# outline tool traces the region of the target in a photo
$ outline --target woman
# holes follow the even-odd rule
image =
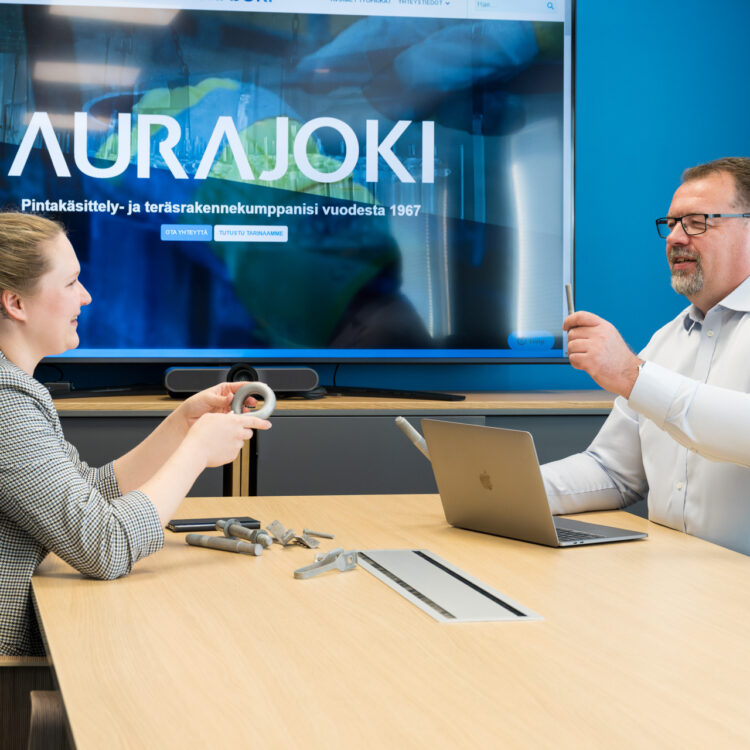
[[[243,383],[221,384],[188,398],[141,443],[127,454],[98,470],[87,466],[64,438],[57,414],[48,391],[32,376],[42,357],[59,354],[78,345],[77,320],[80,310],[92,300],[79,280],[80,265],[61,224],[29,214],[0,213],[0,655],[43,654],[43,650],[30,599],[30,577],[50,549],[86,576],[109,580],[128,574],[138,560],[162,548],[164,527],[202,470],[231,462],[255,429],[268,429],[271,423],[248,414],[236,415],[230,409],[232,395]]]

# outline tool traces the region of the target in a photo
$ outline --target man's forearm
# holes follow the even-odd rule
[[[750,395],[744,392],[705,384],[674,372],[652,362],[647,362],[644,367],[628,402],[629,407],[651,420],[679,443],[710,460],[730,462],[750,468],[750,431],[747,426],[750,422]]]

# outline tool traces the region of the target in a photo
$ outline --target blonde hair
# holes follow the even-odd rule
[[[13,212],[0,212],[0,294],[6,290],[21,294],[27,294],[33,291],[39,279],[49,269],[49,260],[40,246],[45,242],[65,233],[65,227],[58,222],[35,215]],[[0,304],[0,315],[7,317],[4,305]]]

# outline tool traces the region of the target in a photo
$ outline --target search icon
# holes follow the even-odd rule
[[[551,10],[554,10],[555,8],[555,7],[554,3],[550,0],[546,3],[546,7]]]

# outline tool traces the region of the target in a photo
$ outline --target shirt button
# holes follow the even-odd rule
[[[678,482],[676,485],[676,489],[680,492],[683,488],[683,484],[682,482]]]
[[[707,332],[707,336],[709,337],[713,337],[714,335],[714,331],[712,330],[708,330]]]

